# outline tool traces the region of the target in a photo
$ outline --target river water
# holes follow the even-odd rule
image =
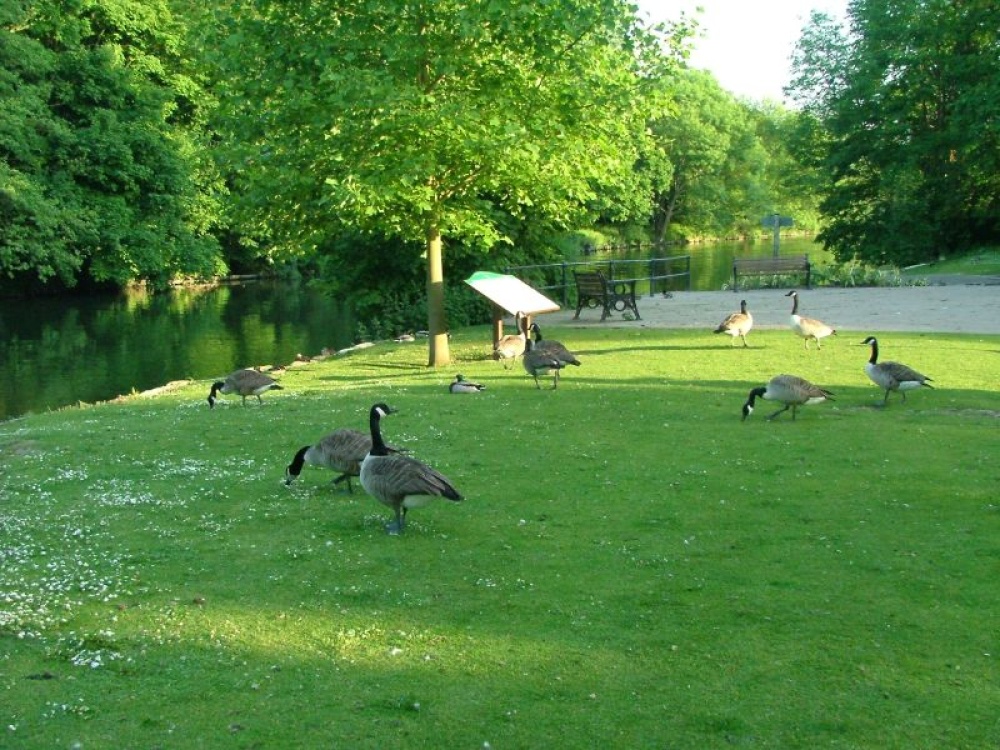
[[[302,286],[264,282],[206,288],[182,288],[159,294],[129,292],[116,295],[0,301],[0,420],[81,402],[90,403],[153,388],[174,380],[219,378],[240,367],[290,363],[298,354],[315,355],[325,348],[340,349],[355,343],[356,326],[349,306]],[[718,290],[729,280],[733,256],[770,254],[771,242],[695,244],[677,252],[691,253],[692,289],[698,291]],[[811,257],[822,253],[809,239],[782,240],[782,254],[809,252]]]
[[[0,420],[81,402],[93,402],[187,378],[202,379],[224,376],[238,367],[289,363],[299,354],[314,355],[326,347],[337,349],[351,345],[355,328],[349,308],[303,286],[262,282],[206,288],[182,288],[156,295],[132,291],[116,295],[0,301]]]

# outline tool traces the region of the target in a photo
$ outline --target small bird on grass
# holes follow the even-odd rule
[[[502,362],[505,369],[509,369],[509,363],[514,361],[518,357],[524,354],[527,335],[524,329],[524,322],[523,315],[519,310],[515,316],[515,324],[517,328],[517,334],[508,334],[501,337],[494,348],[494,357]]]
[[[465,379],[462,374],[457,374],[454,381],[449,386],[449,392],[454,394],[471,393],[478,393],[486,389],[485,385],[471,381]]]
[[[248,368],[235,371],[227,376],[225,380],[213,382],[208,398],[209,408],[214,408],[218,393],[227,394],[236,394],[242,397],[243,406],[245,406],[247,396],[255,395],[262,405],[261,395],[269,390],[279,390],[283,389],[274,379],[258,370]]]
[[[836,329],[818,320],[798,315],[798,308],[799,300],[797,292],[793,290],[784,296],[793,297],[793,306],[790,318],[791,330],[804,339],[804,345],[808,350],[808,343],[811,338],[817,345],[817,349],[821,349],[821,339],[831,335],[836,335]]]
[[[874,383],[885,390],[883,405],[887,404],[890,391],[896,391],[900,393],[904,402],[906,401],[906,391],[922,387],[933,388],[929,383],[932,379],[914,370],[909,366],[893,361],[878,362],[879,346],[876,338],[869,336],[861,344],[871,346],[871,355],[865,366],[865,372]]]
[[[350,478],[359,476],[361,463],[371,448],[371,440],[368,434],[352,429],[342,428],[328,434],[312,445],[304,446],[297,451],[291,463],[286,467],[285,484],[290,485],[301,473],[303,466],[307,464],[330,469],[340,474],[331,481],[335,486],[346,480],[348,492],[354,493]]]
[[[829,400],[834,400],[831,392],[821,388],[798,376],[786,374],[773,376],[766,386],[756,387],[749,392],[749,396],[742,409],[742,420],[746,420],[753,412],[756,398],[783,403],[784,407],[768,417],[769,421],[791,408],[792,419],[795,420],[797,406],[816,404]]]
[[[412,457],[392,452],[383,441],[380,426],[381,418],[397,411],[393,408],[382,402],[372,405],[370,413],[371,450],[362,462],[360,473],[361,484],[370,495],[393,510],[395,519],[385,526],[388,534],[397,535],[404,532],[407,511],[411,508],[422,507],[437,498],[443,498],[457,502],[464,499],[448,478],[428,465]]]
[[[748,347],[746,336],[753,327],[753,316],[748,312],[746,300],[741,300],[740,305],[740,311],[732,313],[725,318],[713,332],[717,334],[721,333],[725,333],[731,336],[731,345],[735,346],[736,338],[741,337],[744,347]]]

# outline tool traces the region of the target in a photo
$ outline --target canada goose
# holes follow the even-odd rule
[[[548,340],[543,339],[541,330],[537,323],[532,323],[530,329],[534,336],[532,349],[545,351],[555,356],[564,366],[569,365],[580,366],[580,362],[575,355],[568,350],[560,341]]]
[[[371,448],[361,464],[360,481],[365,490],[379,501],[393,509],[395,516],[394,520],[386,525],[386,531],[393,535],[403,533],[408,508],[421,507],[439,496],[456,502],[464,499],[448,479],[434,469],[414,458],[390,451],[383,441],[380,428],[380,418],[397,411],[384,403],[375,403],[370,411]]]
[[[266,391],[274,389],[281,390],[282,388],[274,379],[256,370],[247,368],[236,371],[227,376],[225,380],[213,383],[208,399],[210,408],[214,408],[217,393],[241,395],[243,404],[245,407],[246,397],[252,395],[257,396],[259,402],[262,403],[261,396]]]
[[[757,397],[785,404],[784,408],[770,415],[767,419],[772,419],[791,408],[793,421],[796,416],[796,410],[798,406],[820,403],[827,400],[832,400],[833,393],[816,386],[804,379],[793,375],[783,374],[772,377],[766,386],[755,388],[750,391],[748,399],[742,409],[742,421],[752,414]]]
[[[865,372],[874,383],[885,390],[883,405],[887,404],[890,391],[899,391],[905,403],[906,399],[906,391],[922,387],[933,388],[928,381],[933,380],[903,364],[891,361],[878,362],[878,342],[876,338],[869,336],[861,344],[871,346],[871,355],[869,360],[865,365]]]
[[[737,335],[742,339],[744,347],[748,346],[746,336],[752,328],[753,324],[753,316],[748,312],[746,300],[741,300],[740,305],[740,312],[735,312],[727,316],[714,331],[714,333],[725,333],[731,335],[731,344],[734,345]]]
[[[553,389],[557,388],[560,370],[567,366],[553,352],[543,349],[537,348],[534,341],[527,339],[525,352],[522,361],[525,371],[534,378],[536,388],[540,389],[539,376],[553,375]]]
[[[463,375],[457,374],[454,381],[449,386],[450,393],[476,393],[485,390],[486,386],[478,383],[466,380]]]
[[[523,325],[523,315],[519,310],[515,316],[515,322],[518,334],[508,334],[501,337],[494,348],[494,357],[502,362],[505,369],[509,369],[509,362],[524,354],[525,348],[526,335]]]
[[[359,476],[361,463],[370,450],[372,443],[369,435],[356,430],[343,428],[326,435],[313,445],[300,448],[286,469],[285,485],[290,485],[300,474],[305,463],[339,472],[339,476],[331,481],[335,485],[345,480],[349,491],[353,493],[351,478]]]
[[[818,349],[821,349],[821,339],[830,335],[836,335],[836,330],[828,325],[818,320],[798,315],[798,296],[796,291],[791,291],[784,296],[791,296],[793,300],[793,306],[790,321],[792,330],[804,339],[804,345],[807,349],[810,338],[816,341]]]

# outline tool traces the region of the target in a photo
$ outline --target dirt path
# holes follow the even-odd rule
[[[967,277],[979,283],[934,284],[922,287],[836,288],[799,289],[799,314],[819,319],[835,328],[863,333],[870,331],[896,331],[1000,334],[1000,280],[993,277]],[[714,329],[728,313],[738,311],[740,299],[745,299],[754,318],[755,327],[763,329],[787,327],[792,305],[786,290],[769,289],[740,292],[676,292],[670,297],[645,297],[637,302],[642,321],[624,321],[620,315],[601,323],[599,310],[583,310],[579,320],[573,321],[574,308],[538,317],[541,325],[700,328]]]

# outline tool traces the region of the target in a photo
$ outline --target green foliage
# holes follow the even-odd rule
[[[738,100],[723,90],[707,71],[688,71],[670,81],[667,87],[673,106],[651,122],[652,144],[644,153],[638,169],[647,177],[655,205],[652,224],[652,239],[657,242],[680,238],[749,236],[759,230],[761,217],[777,210],[786,215],[793,215],[802,228],[815,228],[817,193],[812,167],[797,162],[791,146],[791,135],[796,132],[798,115],[771,104],[758,105]]]
[[[340,1],[316,4],[267,0],[235,3],[231,20],[219,27],[220,86],[234,145],[226,165],[236,180],[244,221],[290,253],[311,252],[346,230],[426,244],[432,364],[440,360],[433,349],[444,320],[444,300],[437,298],[444,275],[439,241],[487,250],[512,238],[504,217],[523,220],[527,213],[566,227],[594,209],[633,206],[639,195],[633,169],[646,115],[644,81],[668,67],[659,36],[640,27],[631,4],[620,0],[574,0],[558,3],[467,3],[454,0],[393,4]]]
[[[896,267],[878,267],[856,260],[851,260],[843,263],[835,262],[823,264],[812,264],[810,281],[813,286],[850,287],[895,287],[921,284],[921,282],[909,280]],[[786,289],[794,287],[802,278],[802,274],[777,274],[747,277],[740,281],[741,288],[782,288]],[[732,287],[728,283],[723,288],[728,289]]]
[[[990,2],[936,3],[900,0],[888,3],[867,0],[850,4],[849,33],[824,16],[816,14],[800,40],[795,61],[797,77],[790,90],[828,133],[821,141],[823,163],[830,178],[822,206],[827,222],[819,238],[844,261],[856,256],[875,264],[909,265],[964,251],[970,245],[995,243],[1000,235],[1000,134],[992,106],[1000,86],[1000,59],[995,53],[1000,37],[1000,6]]]
[[[82,277],[121,285],[140,279],[162,284],[178,273],[211,274],[218,270],[217,246],[207,233],[214,221],[215,208],[207,192],[212,181],[196,154],[198,87],[182,70],[177,29],[164,2],[107,1],[77,3],[41,2],[15,12],[0,29],[0,233],[0,275],[10,278],[56,279],[70,287]]]
[[[733,349],[707,331],[598,328],[545,330],[578,352],[584,365],[566,374],[558,391],[537,391],[522,370],[505,371],[487,358],[489,333],[485,327],[455,332],[456,368],[489,387],[477,397],[451,397],[445,387],[455,373],[427,370],[415,345],[387,344],[289,370],[261,408],[226,400],[210,411],[205,381],[157,395],[33,416],[0,425],[4,509],[0,526],[3,662],[2,745],[13,747],[285,747],[662,747],[731,747],[984,748],[996,745],[995,587],[995,489],[1000,336],[881,334],[884,354],[933,375],[936,387],[878,409],[882,396],[862,372],[867,352],[844,332],[817,353],[784,330],[755,331],[754,349]],[[309,467],[290,489],[281,483],[293,451],[339,426],[363,429],[373,401],[386,400],[401,411],[384,422],[385,435],[452,478],[467,499],[413,510],[405,536],[386,537],[387,511],[360,490],[344,495],[328,484],[333,474]],[[738,412],[750,389],[783,370],[798,373],[835,392],[836,400],[767,422],[765,406],[741,425]]]
[[[811,272],[816,286],[827,286],[856,287],[861,286],[888,287],[903,286],[905,282],[898,268],[880,268],[855,260],[844,263],[835,263],[815,266]]]

